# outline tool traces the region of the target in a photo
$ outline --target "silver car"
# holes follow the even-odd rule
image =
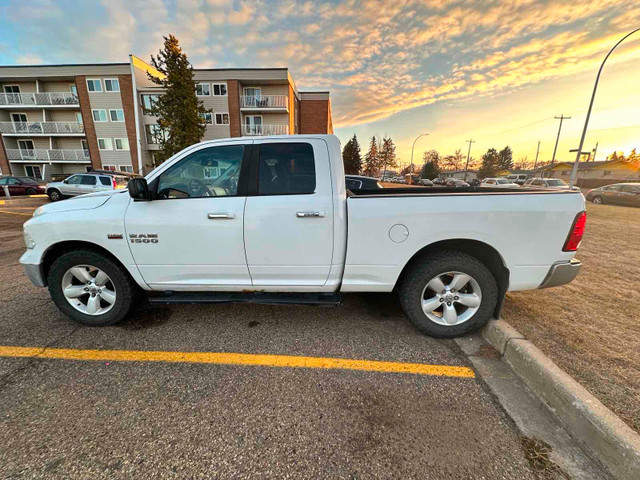
[[[117,175],[90,173],[72,175],[62,181],[48,183],[46,186],[46,192],[50,199],[55,202],[64,198],[85,194],[103,191],[126,188],[129,178],[121,175]]]

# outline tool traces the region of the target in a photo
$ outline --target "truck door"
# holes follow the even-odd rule
[[[251,282],[247,266],[243,238],[243,226],[247,184],[249,161],[250,141],[228,141],[219,145],[204,145],[190,152],[151,181],[149,187],[160,198],[150,201],[130,202],[125,217],[126,236],[137,266],[145,281],[154,289],[195,290],[250,286]]]
[[[333,249],[333,197],[328,148],[325,142],[319,139],[265,139],[255,141],[252,154],[250,188],[245,210],[245,248],[253,286],[323,286],[326,282],[331,268]]]

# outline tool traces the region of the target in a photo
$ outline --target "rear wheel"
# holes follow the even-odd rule
[[[592,202],[593,204],[597,204],[599,205],[603,203],[602,198],[599,196],[595,196],[594,198],[593,196]]]
[[[492,274],[482,262],[467,254],[455,251],[443,251],[425,257],[410,267],[402,279],[398,290],[401,304],[405,313],[416,327],[425,334],[439,338],[451,338],[469,333],[481,327],[491,318],[497,302],[498,290],[496,281]]]
[[[63,197],[59,190],[55,189],[52,189],[47,192],[47,194],[52,202],[60,201]]]
[[[75,321],[82,324],[92,326],[103,326],[112,325],[122,320],[132,308],[136,292],[136,286],[124,268],[114,262],[106,256],[90,250],[81,250],[67,253],[58,258],[52,265],[48,275],[49,290],[53,300],[60,310]]]

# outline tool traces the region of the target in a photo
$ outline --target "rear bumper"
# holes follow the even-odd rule
[[[582,265],[580,261],[576,259],[573,259],[568,262],[559,262],[552,265],[544,280],[540,285],[539,288],[548,288],[563,285],[571,282],[578,274]]]

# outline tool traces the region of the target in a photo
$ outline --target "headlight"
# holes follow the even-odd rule
[[[33,217],[36,217],[44,213],[44,206],[39,206],[33,213]]]
[[[27,249],[32,249],[35,247],[36,243],[26,230],[23,229],[23,235],[25,244]]]

